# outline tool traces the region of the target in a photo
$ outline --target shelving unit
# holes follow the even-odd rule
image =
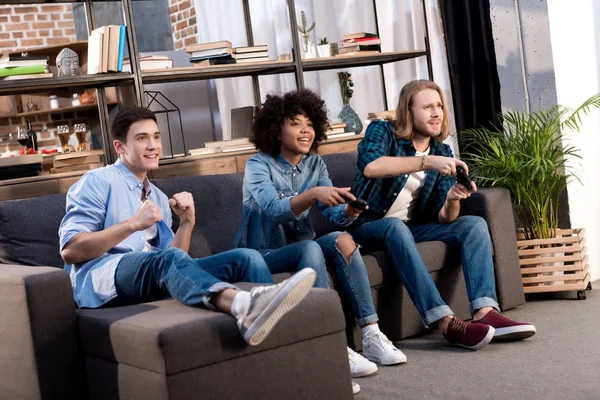
[[[110,149],[108,106],[104,87],[132,87],[137,105],[144,105],[144,85],[161,83],[228,78],[247,76],[252,77],[255,105],[259,105],[261,101],[258,77],[262,75],[294,73],[297,88],[304,88],[304,72],[379,65],[381,70],[383,101],[385,109],[388,109],[383,65],[426,56],[430,79],[432,76],[431,60],[425,0],[421,0],[425,25],[425,49],[406,51],[389,52],[366,56],[337,56],[324,58],[302,59],[295,50],[301,48],[298,32],[295,0],[285,0],[287,4],[292,43],[292,61],[275,61],[246,64],[177,68],[162,70],[140,71],[138,45],[134,27],[132,0],[120,0],[127,34],[128,47],[132,73],[116,73],[7,81],[0,81],[0,96],[41,92],[52,90],[72,90],[97,89],[96,104],[82,108],[68,108],[19,114],[19,116],[31,116],[48,112],[69,111],[98,108],[100,129],[101,129],[106,163],[112,163],[114,159]],[[254,45],[250,13],[249,0],[242,0],[248,46]],[[93,3],[100,0],[83,0],[86,18],[88,34],[97,26],[92,10]],[[0,0],[0,5],[20,3],[54,3],[54,0]],[[379,36],[379,28],[376,1],[372,0],[375,17],[376,32]],[[84,42],[75,42],[75,46],[84,46]],[[348,142],[357,138],[343,138]],[[188,155],[183,161],[192,160]]]

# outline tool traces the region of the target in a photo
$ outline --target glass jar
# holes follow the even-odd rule
[[[50,107],[52,109],[58,109],[59,107],[58,99],[56,95],[51,95],[50,97],[49,95]]]

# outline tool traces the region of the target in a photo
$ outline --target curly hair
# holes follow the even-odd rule
[[[298,115],[302,115],[308,118],[312,121],[315,134],[315,138],[310,149],[311,152],[315,152],[320,142],[326,139],[325,131],[328,124],[327,113],[325,103],[317,94],[310,90],[306,89],[292,91],[287,93],[282,96],[272,95],[267,95],[266,99],[261,109],[255,119],[252,128],[253,135],[249,140],[256,145],[257,149],[265,153],[275,156],[279,154],[281,142],[279,138],[281,133],[281,129],[286,119],[292,119]]]

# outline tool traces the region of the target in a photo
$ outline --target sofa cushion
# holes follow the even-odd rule
[[[0,201],[0,263],[19,264],[34,266],[50,266],[62,268],[64,264],[59,252],[59,245],[58,228],[65,213],[66,197],[65,193],[48,196],[18,200]]]
[[[184,191],[190,192],[193,196],[196,210],[196,223],[193,231],[189,253],[192,257],[199,258],[232,249],[233,239],[242,222],[242,191],[243,173],[234,174],[214,175],[161,179],[154,181],[155,185],[163,191],[169,197],[176,193]],[[176,230],[178,223],[177,217],[173,215],[173,229]]]
[[[308,296],[291,312],[284,317],[265,341],[259,346],[247,346],[241,336],[234,319],[228,315],[199,308],[187,307],[174,300],[167,300],[116,308],[78,310],[78,320],[83,350],[86,355],[125,364],[147,370],[170,375],[200,367],[252,354],[345,330],[345,325],[338,295],[335,291],[326,289],[312,289]],[[246,289],[250,284],[239,284]]]

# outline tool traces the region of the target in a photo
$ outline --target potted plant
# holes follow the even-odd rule
[[[551,108],[530,113],[518,111],[507,112],[500,115],[502,127],[470,129],[459,132],[458,139],[463,149],[469,149],[464,159],[469,166],[470,174],[482,186],[504,187],[509,190],[515,211],[523,229],[518,244],[525,292],[536,292],[566,290],[578,290],[578,297],[585,297],[584,290],[589,279],[582,229],[566,230],[559,229],[558,217],[561,194],[569,182],[578,178],[572,162],[580,157],[577,149],[568,143],[566,133],[570,131],[577,132],[581,129],[582,116],[594,108],[600,108],[600,94],[595,94],[573,111],[559,105]],[[547,286],[546,284],[562,280],[551,274],[566,272],[573,273],[563,285]]]
[[[322,38],[318,38],[317,52],[318,52],[319,57],[330,57],[331,55],[331,48],[328,40],[326,36]]]
[[[302,58],[314,58],[315,55],[312,40],[311,42],[309,33],[315,28],[315,21],[309,27],[305,12],[301,10],[301,22],[299,28],[298,26],[298,31],[301,33],[303,38],[302,43],[303,48],[302,51]]]
[[[350,100],[354,92],[353,88],[354,84],[352,76],[349,72],[345,71],[346,72],[338,72],[338,76],[340,87],[342,102],[342,107],[338,117],[341,120],[346,123],[345,132],[350,132],[361,133],[363,126],[359,117],[350,105]]]

